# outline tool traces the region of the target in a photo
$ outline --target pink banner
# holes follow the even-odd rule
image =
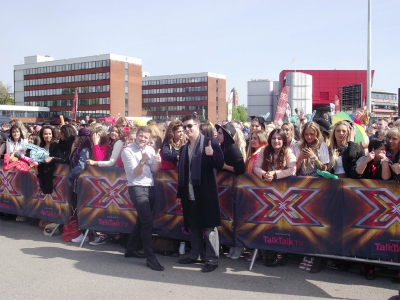
[[[284,118],[286,111],[287,108],[286,105],[288,101],[288,95],[290,86],[285,86],[281,91],[278,103],[275,115],[274,122],[275,125],[281,124],[284,122]]]

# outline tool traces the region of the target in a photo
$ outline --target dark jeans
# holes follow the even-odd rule
[[[125,252],[128,253],[138,250],[139,241],[141,237],[144,252],[148,260],[152,260],[155,256],[153,249],[152,240],[153,218],[152,211],[154,206],[154,202],[153,191],[152,187],[144,186],[129,186],[129,192],[130,198],[137,211],[137,220],[134,226],[128,241]]]
[[[197,220],[202,216],[198,216],[196,209],[195,201],[188,200],[185,209],[189,210],[188,211],[189,221],[190,237],[191,245],[190,258],[197,260],[200,256],[200,259],[204,259],[208,264],[218,265],[219,259],[219,240],[218,231],[216,227],[212,228],[199,228]],[[204,242],[205,244],[205,250],[204,247]]]

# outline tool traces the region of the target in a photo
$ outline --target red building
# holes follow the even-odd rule
[[[114,116],[118,114],[128,116],[142,116],[142,100],[141,96],[142,86],[142,65],[140,59],[112,54],[57,60],[48,56],[37,56],[25,57],[25,64],[14,66],[15,105],[50,107],[50,118],[56,118],[60,115],[70,117],[72,102],[74,97],[74,91],[77,87],[79,96],[77,118],[81,119],[86,116],[95,117]]]
[[[365,102],[367,89],[367,70],[289,70],[282,70],[279,76],[280,87],[285,87],[286,75],[289,72],[301,72],[312,76],[312,101],[313,109],[329,111],[329,104],[334,103],[335,95],[339,95],[339,88],[346,86],[357,84],[362,84],[362,95],[361,99]],[[372,83],[373,81],[374,70],[372,70]]]

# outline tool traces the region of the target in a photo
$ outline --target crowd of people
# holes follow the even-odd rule
[[[216,179],[216,172],[231,172],[237,175],[251,173],[259,177],[265,184],[291,176],[319,176],[318,172],[329,172],[341,178],[358,178],[400,181],[400,120],[388,123],[384,118],[365,129],[367,134],[362,142],[355,143],[356,126],[353,121],[339,121],[334,124],[326,117],[299,124],[288,122],[277,126],[270,124],[261,116],[253,116],[249,122],[225,121],[215,125],[206,120],[200,122],[195,115],[187,115],[183,119],[159,123],[152,120],[137,127],[121,116],[112,126],[88,118],[79,125],[68,119],[59,128],[46,124],[26,127],[20,120],[12,120],[10,124],[2,124],[0,154],[10,160],[15,152],[21,152],[29,158],[30,153],[23,144],[34,144],[47,152],[45,160],[38,165],[39,186],[44,194],[51,194],[53,190],[53,174],[56,164],[68,164],[70,168],[68,184],[72,192],[70,203],[74,212],[77,206],[76,182],[87,165],[103,167],[108,166],[124,167],[127,177],[130,197],[138,213],[137,222],[126,244],[125,257],[146,258],[146,266],[159,272],[164,269],[157,260],[152,246],[152,209],[157,198],[153,195],[154,175],[160,170],[176,170],[178,177],[177,203],[182,204],[185,228],[191,233],[190,247],[181,241],[179,251],[182,256],[190,248],[190,256],[179,260],[180,264],[205,263],[202,272],[213,272],[218,266],[220,253],[231,259],[237,259],[243,256],[246,246],[238,244],[228,248],[220,247],[217,227],[221,224]],[[314,273],[319,272],[327,263],[320,258],[305,256],[299,267]],[[268,268],[286,264],[288,254],[267,252],[262,255]],[[97,233],[89,243],[94,246],[106,243],[111,237],[106,233]],[[373,279],[375,275],[374,267],[365,265],[362,270],[368,279]],[[81,234],[72,242],[82,242],[85,236]],[[26,221],[26,216],[15,216],[16,221]]]

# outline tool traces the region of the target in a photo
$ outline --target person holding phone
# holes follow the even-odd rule
[[[353,168],[355,172],[353,177],[357,178],[370,179],[387,180],[391,178],[390,160],[386,156],[386,146],[384,141],[379,139],[372,139],[369,144],[368,149],[368,154],[365,156],[359,158],[356,164]]]
[[[326,171],[328,167],[329,161],[329,153],[328,146],[323,141],[323,137],[321,133],[320,129],[317,123],[310,121],[304,125],[303,130],[301,134],[301,140],[294,148],[294,153],[296,157],[296,163],[297,175],[302,176],[318,176],[316,170]]]
[[[127,127],[113,126],[110,133],[108,138],[108,142],[104,142],[105,148],[106,150],[104,160],[94,160],[90,159],[86,161],[88,165],[96,165],[102,167],[110,166],[114,166],[117,160],[120,156],[122,151],[126,146],[126,140],[125,142],[126,132],[130,129]],[[98,140],[100,139],[98,135],[93,134],[94,147],[93,151],[96,153],[95,157],[100,159],[102,155],[100,149]],[[128,130],[125,130],[126,127]]]
[[[331,135],[330,140],[330,159],[329,166],[328,170],[339,177],[344,178],[351,178],[351,169],[355,166],[357,161],[360,157],[365,156],[364,150],[358,145],[354,143],[355,133],[355,128],[352,122],[344,121],[339,121],[333,126]]]

